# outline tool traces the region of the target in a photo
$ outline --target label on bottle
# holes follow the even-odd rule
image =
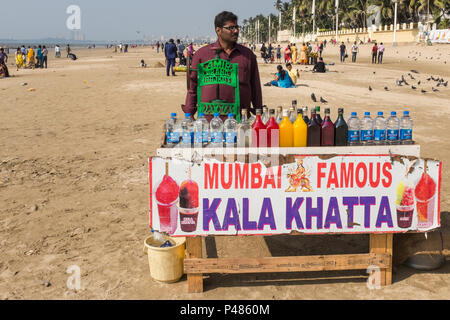
[[[372,141],[373,139],[373,131],[371,130],[361,130],[361,141]]]
[[[222,143],[223,141],[223,133],[221,132],[212,132],[211,135],[211,143]]]
[[[182,135],[182,143],[187,144],[191,144],[193,141],[193,133],[189,132],[183,132]]]
[[[172,131],[168,131],[167,134],[167,141],[168,143],[172,143],[176,144],[179,143],[180,136],[179,132]]]
[[[377,141],[385,141],[386,139],[386,130],[383,130],[378,129],[374,130],[374,140]]]
[[[348,141],[351,142],[358,142],[360,138],[360,132],[357,130],[348,130]]]
[[[387,130],[387,140],[390,141],[395,141],[399,140],[399,130]]]
[[[237,136],[236,132],[226,132],[225,135],[225,142],[228,144],[232,144],[237,142]]]
[[[196,132],[195,135],[195,142],[198,143],[207,143],[208,141],[208,133],[207,131],[203,131],[201,132]]]
[[[412,140],[412,129],[401,129],[400,134],[400,139],[403,140]]]

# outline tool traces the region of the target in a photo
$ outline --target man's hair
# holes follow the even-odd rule
[[[293,65],[289,62],[287,62],[286,65],[286,67],[291,66]]]
[[[224,11],[220,13],[215,17],[214,25],[215,23],[215,28],[222,28],[225,24],[226,22],[230,21],[237,22],[238,20],[238,18],[234,13],[226,11]]]
[[[320,56],[319,61],[323,61],[323,57],[321,57]]]

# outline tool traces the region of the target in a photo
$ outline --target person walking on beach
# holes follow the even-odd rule
[[[45,64],[45,68],[46,70],[47,68],[47,62],[48,50],[44,44],[42,51],[42,61],[41,68],[43,68]]]
[[[4,51],[3,47],[0,47],[0,77],[9,77],[9,72],[7,66],[8,57],[7,55]]]
[[[379,46],[378,47],[378,64],[382,64],[383,56],[385,49],[385,48],[382,42],[381,42]]]
[[[36,67],[39,68],[43,68],[42,63],[42,49],[41,45],[39,45],[36,51],[36,59],[37,59],[36,63]]]
[[[17,71],[22,68],[25,68],[25,65],[22,52],[20,47],[18,47],[16,52],[15,55],[15,59],[16,63]]]
[[[178,56],[180,64],[181,64],[181,63],[184,59],[184,55],[185,45],[179,40],[181,39],[177,39],[177,48]]]
[[[347,50],[345,45],[343,41],[340,46],[340,61],[341,63],[345,62],[345,59],[347,55]]]
[[[28,62],[28,67],[34,69],[35,69],[35,54],[33,48],[32,49],[30,45],[28,48],[27,58]]]
[[[285,57],[284,60],[285,58],[285,63],[290,62],[291,60],[291,53],[292,55],[290,45],[288,44],[285,50],[285,54],[284,52]]]
[[[158,40],[156,44],[157,52],[158,54],[159,52],[160,44]]]
[[[276,49],[276,53],[277,63],[281,63],[281,47],[279,44],[278,47]]]
[[[376,42],[375,42],[373,47],[372,48],[372,64],[376,64],[377,63],[377,59],[378,47]]]
[[[71,49],[69,44],[67,44],[66,49],[67,53],[67,57],[68,59],[71,52]]]
[[[323,43],[322,41],[319,47],[319,57],[322,57],[322,55],[324,47],[324,43],[326,43],[326,39]]]
[[[356,58],[357,54],[359,51],[359,47],[356,41],[355,41],[353,45],[352,46],[352,62],[354,63],[356,62]]]
[[[265,43],[263,43],[261,49],[260,49],[262,61],[263,63],[267,63],[267,49],[265,45]]]
[[[297,64],[298,52],[297,47],[296,49],[296,45],[294,42],[291,47],[292,57],[292,64]]]
[[[61,56],[61,52],[60,52],[61,50],[59,45],[56,45],[55,48],[55,56],[56,58],[60,58]]]
[[[174,75],[175,77],[175,73],[173,69],[175,66],[175,60],[177,56],[177,49],[173,39],[170,39],[168,45],[167,43],[165,47],[166,67],[166,72],[167,76],[170,76],[169,71],[171,71],[173,77]]]
[[[240,105],[241,110],[246,109],[252,113],[262,108],[262,93],[260,77],[258,69],[257,58],[251,50],[237,43],[239,36],[240,27],[238,24],[238,17],[231,12],[223,11],[216,16],[214,21],[215,29],[218,39],[215,43],[209,45],[199,49],[195,54],[192,63],[192,69],[196,71],[198,64],[214,59],[217,51],[220,58],[239,65],[239,94],[240,101],[236,102]],[[224,85],[220,85],[220,96],[217,98],[217,85],[202,87],[201,91],[202,102],[209,102],[215,99],[224,100],[228,102],[234,102],[234,98],[235,88]],[[197,112],[197,72],[195,71],[190,74],[190,87],[187,94],[185,103],[182,107],[183,112],[194,114]],[[212,120],[212,114],[206,114],[208,121]],[[222,113],[221,118],[226,120],[226,115]]]

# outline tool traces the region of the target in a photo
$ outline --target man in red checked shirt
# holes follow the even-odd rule
[[[262,109],[262,93],[256,55],[249,49],[237,43],[239,35],[238,17],[234,14],[230,12],[225,11],[215,16],[215,29],[218,39],[216,43],[205,46],[198,50],[195,54],[192,61],[192,68],[197,70],[197,65],[216,58],[216,50],[220,50],[219,54],[220,58],[239,65],[239,83],[240,105],[241,110],[246,109],[253,113],[258,109]],[[202,102],[209,102],[216,99],[224,100],[230,103],[234,102],[234,88],[224,85],[220,85],[220,96],[216,98],[216,85],[202,86]],[[183,112],[193,115],[197,112],[197,72],[193,71],[190,76],[190,87],[187,94],[185,105],[182,105]],[[205,115],[209,122],[212,118],[212,116]],[[224,121],[227,117],[225,114],[221,116]]]

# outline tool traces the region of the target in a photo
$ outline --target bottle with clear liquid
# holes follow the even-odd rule
[[[181,146],[184,148],[191,148],[194,141],[194,131],[192,118],[190,113],[185,113],[185,118],[181,123],[182,136],[181,137]]]
[[[338,119],[334,122],[335,128],[335,146],[345,146],[347,145],[348,137],[348,126],[344,118],[343,113],[344,115],[344,109],[339,107],[338,112]]]
[[[360,121],[358,117],[356,112],[352,112],[350,117],[347,122],[348,126],[348,145],[351,146],[355,146],[360,145]]]
[[[194,143],[195,147],[199,147],[201,148],[206,146],[209,142],[209,124],[203,113],[199,113],[198,115],[198,119],[194,122]]]
[[[266,126],[269,119],[269,111],[267,106],[263,106],[263,113],[261,117],[261,119]]]
[[[247,109],[243,109],[241,112],[242,115],[240,124],[238,126],[238,147],[245,148],[243,147],[247,148],[251,146],[251,138],[252,134],[251,130],[251,126],[248,119],[247,113]]]
[[[326,107],[325,111],[325,115],[321,128],[321,146],[334,146],[335,138],[335,127],[333,122],[331,121],[330,116],[330,109]]]
[[[361,145],[373,145],[373,140],[374,122],[370,115],[370,112],[365,112],[365,116],[364,117],[361,121],[361,133],[360,135]]]
[[[308,116],[308,108],[309,107],[305,106],[303,108],[303,119],[306,124],[308,124],[310,120]]]
[[[224,124],[225,142],[225,146],[228,147],[233,147],[236,145],[237,141],[237,122],[234,118],[234,114],[233,113],[229,113],[228,115],[228,119],[225,120]]]
[[[387,121],[387,131],[386,129],[387,144],[391,145],[395,145],[399,144],[400,132],[400,121],[397,117],[395,111],[392,111],[390,116]]]
[[[171,113],[171,117],[170,118],[166,123],[166,145],[169,147],[173,147],[179,143],[180,138],[180,134],[178,128],[177,114],[175,113]]]
[[[283,119],[283,110],[282,106],[278,106],[277,109],[276,118],[275,118],[278,125]]]
[[[224,139],[223,130],[223,123],[220,117],[220,113],[215,113],[213,119],[211,119],[210,124],[210,131],[211,147],[217,148],[219,147],[223,147],[223,137]]]
[[[374,144],[377,145],[385,145],[386,143],[386,134],[387,122],[383,115],[383,112],[379,111],[377,114],[377,118],[375,119],[374,134]]]
[[[400,121],[400,136],[401,144],[413,144],[412,136],[413,126],[413,121],[409,114],[409,111],[404,111],[403,116]]]

